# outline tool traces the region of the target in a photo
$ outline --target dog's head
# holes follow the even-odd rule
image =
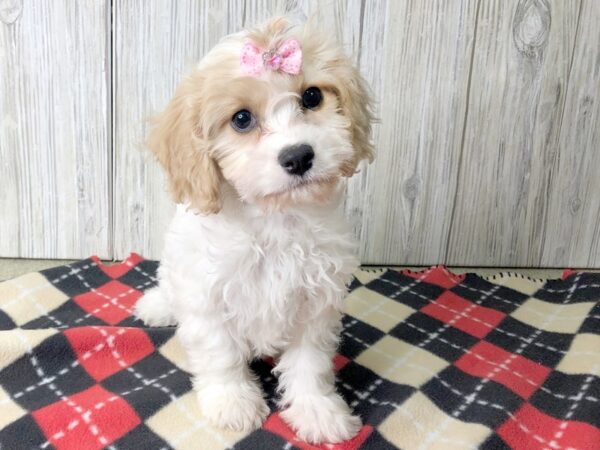
[[[229,36],[208,53],[195,70],[181,83],[166,110],[158,117],[148,139],[148,145],[166,171],[175,201],[189,203],[193,209],[206,214],[219,212],[221,205],[220,190],[224,182],[233,186],[243,201],[267,207],[281,208],[295,204],[325,201],[335,189],[340,177],[351,177],[362,159],[373,159],[373,149],[370,139],[372,117],[370,97],[364,81],[340,48],[326,36],[307,25],[292,25],[285,17],[271,20],[259,28]]]

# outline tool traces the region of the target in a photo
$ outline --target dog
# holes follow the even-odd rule
[[[355,241],[341,211],[345,179],[356,173],[360,160],[372,160],[374,151],[370,138],[374,112],[367,84],[338,44],[308,21],[300,24],[281,16],[252,29],[227,36],[207,54],[179,86],[165,111],[157,117],[146,143],[166,172],[171,193],[178,206],[166,236],[156,287],[149,289],[136,305],[136,315],[150,326],[178,325],[176,334],[184,349],[202,414],[214,426],[247,432],[260,426],[270,411],[249,362],[256,358],[273,357],[282,416],[301,439],[311,443],[336,443],[350,439],[360,430],[361,422],[336,391],[333,361],[341,330],[341,304],[358,263]]]

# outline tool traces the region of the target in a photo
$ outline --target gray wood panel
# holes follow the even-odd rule
[[[109,121],[108,106],[109,76],[107,55],[109,34],[107,1],[101,0],[80,5],[69,0],[42,0],[30,1],[14,0],[0,4],[0,256],[75,258],[98,254],[102,257],[112,257],[111,234],[110,180]]]
[[[411,2],[389,0],[381,6],[367,1],[363,19],[363,35],[360,66],[373,87],[379,105],[378,112],[381,122],[375,131],[377,158],[363,176],[353,181],[349,194],[347,211],[351,220],[358,220],[362,262],[380,264],[429,264],[443,260],[459,161],[458,157],[465,110],[475,24],[476,2],[441,2],[434,0]]]
[[[546,238],[541,245],[542,251],[541,266],[600,267],[600,25],[600,2],[593,0],[583,0],[577,28],[576,41],[570,66],[564,108],[559,125],[560,130],[559,151],[555,153],[552,166],[548,168],[551,180],[546,188],[549,206],[546,219]]]
[[[514,266],[600,266],[600,30],[600,2],[593,0],[324,0],[129,0],[123,1],[11,0],[0,5],[0,256],[74,258],[96,253],[121,258],[134,250],[154,259],[160,257],[163,234],[173,211],[160,169],[142,149],[148,118],[165,107],[180,79],[222,36],[277,13],[292,11],[313,15],[342,41],[371,85],[381,121],[374,128],[378,159],[349,181],[346,212],[361,243],[361,261],[376,264],[435,264]]]
[[[562,213],[557,211],[557,198],[549,193],[556,190],[562,191],[567,184],[597,183],[590,176],[569,181],[576,173],[565,169],[560,177],[557,172],[559,162],[574,151],[584,160],[593,157],[597,146],[581,143],[576,147],[569,146],[561,136],[561,129],[577,126],[565,109],[565,102],[571,92],[578,92],[582,87],[571,75],[573,49],[575,45],[581,2],[557,0],[486,0],[481,2],[478,18],[464,141],[461,151],[458,183],[445,262],[449,264],[512,266],[565,265],[572,264],[584,266],[590,262],[586,253],[572,254],[573,258],[541,258],[544,252],[554,253],[572,240],[567,234],[559,235],[552,221],[562,221]],[[595,208],[580,211],[580,216],[598,217],[597,203]],[[598,58],[598,39],[588,44]]]

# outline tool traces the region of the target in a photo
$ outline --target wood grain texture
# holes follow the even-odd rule
[[[347,203],[350,218],[357,211],[360,217],[361,258],[363,262],[378,264],[406,263],[421,264],[439,261],[443,258],[443,245],[447,235],[458,162],[462,125],[465,114],[469,69],[475,22],[476,2],[441,2],[433,0],[416,2],[388,1],[384,6],[366,2],[364,17],[360,67],[372,84],[379,107],[380,124],[375,131],[377,158],[364,177],[354,181],[362,184],[362,189],[352,189]]]
[[[542,258],[543,252],[554,251],[571,240],[566,234],[560,237],[553,228],[552,220],[563,220],[556,210],[556,200],[549,192],[564,189],[567,178],[576,174],[565,172],[562,178],[557,177],[558,162],[574,150],[564,145],[560,135],[561,128],[575,125],[565,113],[565,102],[573,83],[570,73],[580,7],[580,1],[546,0],[482,0],[478,18],[467,115],[457,188],[445,262],[449,264],[516,266],[538,266],[552,261]],[[573,262],[584,266],[589,260],[581,254],[573,260],[555,259],[554,263],[564,265]],[[593,145],[579,146],[576,150],[591,157],[596,150]],[[598,213],[598,208],[581,211],[581,215]],[[576,184],[592,181],[588,178],[576,180]],[[593,45],[598,56],[598,40]]]
[[[546,236],[542,246],[541,266],[600,267],[600,26],[600,2],[593,0],[582,0],[573,55],[570,66],[564,107],[559,126],[560,131],[559,150],[551,169],[552,182],[548,184],[549,206],[546,221]]]
[[[95,1],[80,5],[68,0],[1,0],[0,5],[0,136],[0,256],[75,258],[98,254],[102,257],[111,257],[109,185],[110,173],[108,95],[109,84],[107,50],[108,34],[107,1]]]

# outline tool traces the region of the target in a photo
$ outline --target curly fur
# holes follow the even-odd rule
[[[254,358],[269,356],[275,357],[283,418],[295,429],[299,437],[314,443],[338,442],[351,438],[361,425],[335,390],[332,359],[338,344],[342,303],[351,275],[358,265],[353,238],[340,210],[344,177],[351,176],[362,159],[373,159],[373,148],[369,140],[372,117],[367,87],[340,48],[309,24],[293,25],[285,18],[276,18],[256,29],[228,36],[208,54],[191,75],[183,81],[165,112],[157,118],[147,144],[167,173],[173,198],[180,203],[165,239],[165,247],[159,270],[159,286],[147,292],[136,307],[136,314],[150,325],[178,324],[177,335],[184,346],[203,414],[215,425],[246,431],[259,426],[269,412],[261,391],[247,364]],[[291,35],[301,40],[304,57],[303,73],[295,77],[270,71],[258,77],[246,77],[239,68],[239,54],[244,41],[249,38],[264,46],[275,45]],[[289,174],[278,164],[277,155],[284,146],[299,143],[309,143],[315,151],[313,166],[301,180]],[[249,133],[239,134],[228,124],[233,114],[243,108],[253,111],[259,125]],[[298,98],[308,86],[317,86],[323,91],[323,103],[315,111],[302,110]]]

